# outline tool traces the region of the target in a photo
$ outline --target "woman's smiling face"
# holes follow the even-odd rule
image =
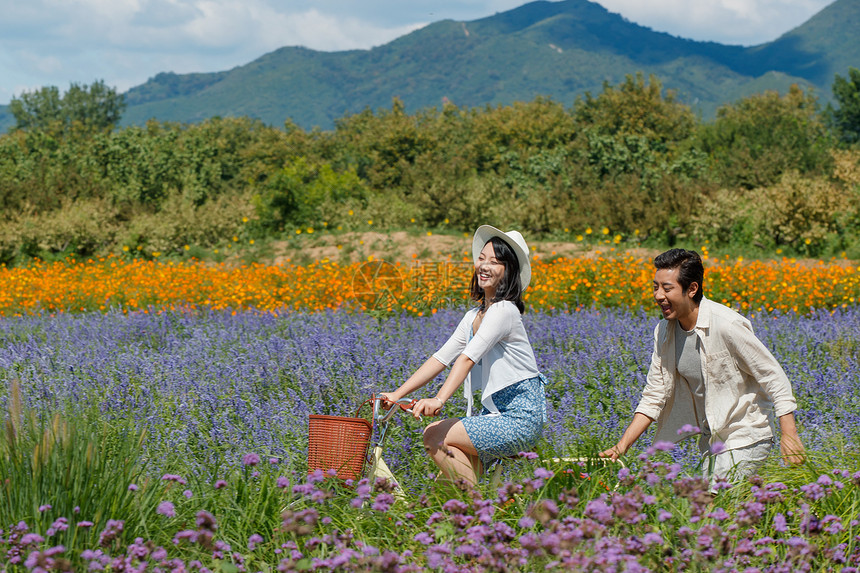
[[[505,264],[497,260],[492,242],[488,242],[482,250],[475,265],[475,271],[477,278],[478,286],[488,295],[487,298],[491,298],[490,294],[495,293],[504,276],[505,270]]]

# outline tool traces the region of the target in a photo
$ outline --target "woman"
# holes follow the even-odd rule
[[[449,480],[462,479],[474,486],[477,478],[492,461],[533,447],[541,435],[546,416],[545,379],[540,373],[521,318],[524,307],[522,293],[529,283],[531,275],[528,246],[518,231],[503,232],[487,224],[476,231],[472,246],[475,268],[471,283],[471,298],[480,305],[468,311],[449,340],[396,391],[379,395],[390,402],[406,396],[430,382],[448,366],[452,366],[445,382],[434,397],[419,400],[413,407],[414,417],[438,415],[449,398],[463,383],[467,402],[467,417],[444,419],[431,424],[424,430],[424,445],[438,467]],[[473,388],[479,386],[483,409],[479,416],[471,416]]]

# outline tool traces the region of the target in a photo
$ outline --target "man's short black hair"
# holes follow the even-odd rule
[[[654,266],[658,269],[679,269],[678,277],[678,281],[682,288],[686,291],[693,282],[698,283],[698,289],[693,298],[694,302],[698,304],[701,300],[703,296],[703,291],[704,269],[701,257],[697,252],[678,248],[674,248],[658,255],[654,260]]]

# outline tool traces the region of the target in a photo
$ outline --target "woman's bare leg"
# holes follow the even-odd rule
[[[424,431],[424,445],[433,460],[448,480],[455,481],[460,478],[473,486],[477,484],[477,478],[482,469],[480,460],[464,426],[458,419],[447,419],[430,424]]]

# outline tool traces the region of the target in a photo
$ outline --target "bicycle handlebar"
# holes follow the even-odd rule
[[[374,404],[373,411],[373,420],[379,423],[385,423],[398,411],[393,407],[386,412],[380,412],[380,404],[384,399],[380,397],[375,397],[373,400]],[[418,401],[414,399],[403,398],[393,401],[401,410],[412,413],[411,407]]]

